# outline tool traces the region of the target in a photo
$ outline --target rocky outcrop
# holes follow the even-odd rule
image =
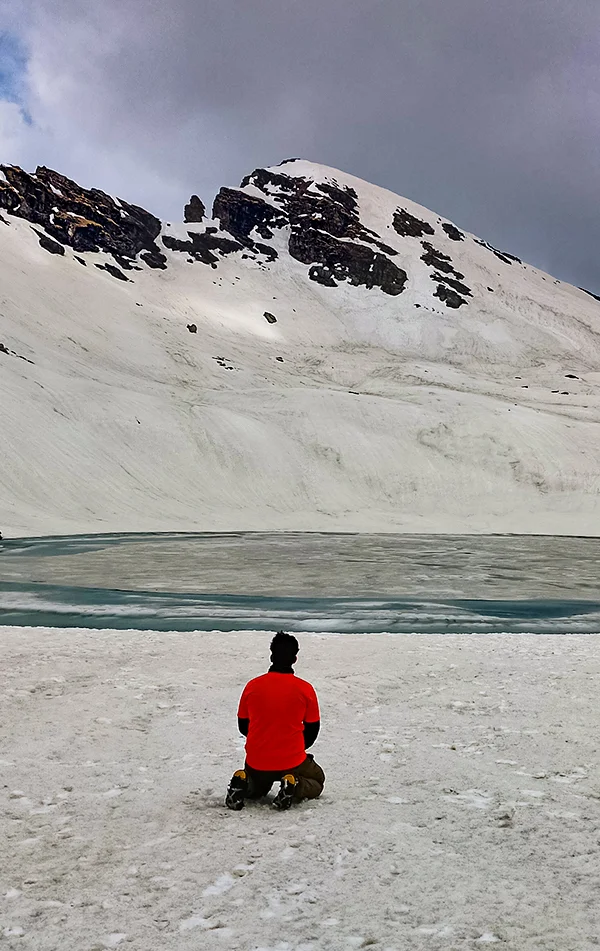
[[[429,266],[434,267],[439,271],[446,273],[453,273],[458,279],[462,279],[464,275],[457,271],[454,267],[450,256],[437,249],[429,242],[423,241],[422,245],[424,252],[421,256],[421,260]]]
[[[162,238],[163,245],[171,250],[187,253],[191,259],[216,267],[220,256],[250,249],[255,255],[263,255],[270,260],[276,259],[278,253],[272,248],[259,242],[255,242],[241,235],[241,240],[237,240],[218,232],[217,228],[208,228],[203,232],[188,232],[188,240],[179,239],[166,234]]]
[[[62,245],[71,247],[78,252],[93,251],[106,251],[117,259],[134,260],[142,251],[145,262],[153,267],[164,267],[167,261],[155,242],[161,228],[160,220],[140,207],[114,199],[99,189],[84,189],[71,180],[46,167],[38,167],[32,175],[15,166],[0,166],[0,206],[11,214],[23,218],[44,229],[49,238]],[[41,246],[52,253],[57,253],[55,248],[47,242]]]
[[[289,254],[303,263],[317,265],[317,270],[312,267],[308,277],[333,287],[339,281],[345,280],[354,285],[362,285],[368,288],[378,287],[387,294],[398,295],[403,292],[407,279],[407,273],[397,266],[386,256],[364,245],[340,241],[328,234],[314,228],[303,228],[297,227],[291,230],[289,241]]]
[[[445,303],[447,307],[456,309],[467,303],[463,297],[462,297],[451,288],[448,287],[439,283],[433,295]]]
[[[261,198],[257,198],[242,191],[228,188],[222,188],[216,197],[213,206],[213,218],[219,220],[221,229],[236,237],[242,244],[246,244],[253,230],[264,239],[269,239],[273,237],[273,229],[283,227],[288,223],[286,217],[275,207]]]
[[[393,220],[393,227],[400,236],[422,237],[426,234],[431,235],[435,233],[433,226],[409,213],[406,209],[399,209],[394,213]]]
[[[164,235],[162,239],[163,245],[171,250],[187,253],[193,259],[209,265],[216,266],[220,257],[214,252],[225,254],[243,250],[243,245],[239,242],[225,236],[206,231],[201,233],[193,232],[188,232],[188,240],[178,239],[170,235]]]
[[[117,279],[126,282],[130,280],[123,272],[120,268],[107,262],[104,264],[96,263],[95,267],[101,270],[104,270]]]
[[[454,289],[458,293],[462,294],[465,296],[472,296],[472,292],[468,286],[459,280],[452,278],[446,274],[444,275],[435,272],[431,275],[431,279],[436,282],[443,283]]]
[[[466,298],[472,296],[470,288],[463,283],[464,275],[454,267],[451,257],[437,249],[429,242],[423,240],[422,245],[424,252],[421,256],[421,260],[430,267],[434,269],[430,277],[436,284],[436,290],[433,295],[443,301],[447,307],[456,309],[467,302]]]
[[[464,241],[464,234],[457,228],[453,224],[449,223],[443,223],[442,228],[450,239],[454,241]]]
[[[196,194],[193,194],[190,199],[189,203],[184,206],[184,222],[189,223],[197,223],[202,222],[206,213],[204,204]]]
[[[350,185],[339,183],[334,174],[322,181],[285,173],[280,169],[257,169],[243,180],[239,189],[221,188],[214,201],[211,221],[206,221],[206,209],[200,198],[194,193],[184,209],[185,222],[198,227],[174,234],[168,225],[162,235],[160,220],[140,207],[115,199],[98,189],[85,189],[49,168],[39,167],[32,175],[15,166],[0,166],[0,208],[31,222],[42,248],[50,253],[64,256],[66,246],[77,252],[73,257],[85,267],[85,252],[107,251],[113,261],[87,261],[122,282],[132,281],[135,269],[168,267],[166,250],[187,255],[187,260],[216,268],[223,257],[234,254],[255,260],[260,268],[278,259],[278,251],[286,241],[289,256],[307,267],[306,278],[327,288],[335,288],[342,282],[395,296],[401,295],[408,281],[407,272],[397,264],[399,252],[363,223],[357,191]],[[449,256],[424,239],[442,230],[399,206],[387,227],[403,237],[421,239],[421,260],[431,269],[430,276],[436,287],[435,295],[449,307],[461,307],[473,294]],[[455,242],[466,238],[453,224],[438,220],[445,235]],[[508,264],[518,259],[502,255]]]
[[[342,281],[371,288],[378,287],[386,293],[396,295],[403,291],[407,278],[406,273],[389,259],[398,253],[380,240],[379,235],[364,226],[360,220],[357,192],[349,186],[340,186],[336,181],[318,182],[302,177],[292,177],[267,169],[257,169],[243,180],[240,189],[221,189],[213,205],[213,217],[219,220],[221,228],[254,251],[262,246],[256,244],[253,236],[258,235],[265,240],[271,239],[277,229],[289,228],[288,247],[290,256],[310,266],[307,277],[316,282],[333,288]]]
[[[36,228],[32,228],[38,237],[39,243],[42,248],[50,253],[64,256],[65,252],[63,245],[55,241],[42,232],[38,231]]]

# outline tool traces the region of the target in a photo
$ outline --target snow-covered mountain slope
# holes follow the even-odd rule
[[[418,205],[338,171],[300,160],[250,174],[240,189],[221,189],[209,220],[196,197],[186,207],[186,222],[162,224],[151,214],[40,168],[34,176],[6,166],[0,176],[0,425],[0,527],[7,535],[118,530],[286,530],[597,533],[600,526],[600,303],[585,292],[562,283],[473,237]]]

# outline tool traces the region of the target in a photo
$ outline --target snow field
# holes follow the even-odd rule
[[[323,729],[314,751],[328,777],[323,797],[280,815],[265,804],[250,804],[239,814],[223,808],[224,787],[244,756],[235,721],[237,699],[245,681],[265,669],[270,634],[192,635],[4,628],[0,699],[2,793],[0,893],[0,931],[7,949],[29,947],[41,951],[96,951],[117,947],[145,951],[228,948],[234,951],[348,951],[357,948],[464,951],[494,944],[512,951],[592,950],[600,930],[597,896],[597,842],[600,831],[600,792],[595,708],[600,652],[598,636],[302,637],[298,673],[314,682],[322,705]]]
[[[0,457],[0,529],[6,536],[98,531],[248,530],[470,532],[597,534],[600,515],[600,374],[600,303],[528,266],[504,263],[468,235],[458,243],[444,235],[437,216],[391,193],[333,170],[303,162],[285,166],[284,173],[337,181],[357,188],[362,219],[398,251],[397,262],[410,274],[406,289],[398,298],[346,284],[331,289],[309,281],[306,267],[287,254],[285,228],[271,240],[280,257],[266,267],[237,253],[223,258],[215,269],[169,250],[167,271],[132,270],[127,284],[94,267],[108,256],[86,252],[83,267],[68,248],[63,258],[44,252],[27,222],[10,216],[0,230],[0,341],[9,352],[0,352],[0,433],[6,450]],[[420,240],[398,236],[389,223],[401,205],[436,227],[435,246],[450,256],[474,294],[466,306],[451,312],[437,299]],[[266,322],[264,311],[276,314],[276,324]]]

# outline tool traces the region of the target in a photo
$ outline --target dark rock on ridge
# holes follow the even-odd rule
[[[6,355],[14,356],[34,366],[34,361],[31,360],[13,350],[10,350],[4,343],[0,343],[0,352]]]
[[[221,229],[228,232],[244,244],[254,229],[263,239],[269,239],[273,237],[273,229],[283,227],[287,224],[286,218],[272,205],[262,199],[249,195],[244,192],[228,188],[222,188],[216,197],[213,206],[213,218],[220,220]]]
[[[340,186],[335,179],[318,183],[302,177],[296,178],[259,168],[244,180],[242,188],[252,186],[260,194],[252,194],[247,190],[222,188],[214,202],[213,217],[220,222],[220,228],[210,227],[199,233],[189,231],[187,240],[165,235],[161,238],[165,248],[186,253],[188,258],[216,268],[221,255],[242,251],[245,256],[262,257],[274,262],[278,253],[268,242],[278,229],[289,228],[289,253],[310,266],[308,278],[334,288],[342,280],[369,288],[378,287],[386,294],[398,295],[407,281],[407,273],[392,262],[398,251],[383,242],[378,234],[361,224],[357,192],[350,186]],[[136,268],[135,259],[151,268],[166,269],[168,259],[156,242],[161,230],[160,220],[139,207],[115,199],[98,189],[86,189],[49,168],[39,167],[32,175],[15,166],[1,166],[5,180],[0,183],[0,207],[39,226],[38,238],[43,248],[60,256],[67,245],[77,252],[78,261],[85,264],[80,252],[109,252],[116,264],[99,264],[100,268],[123,282],[129,280],[126,272]],[[185,221],[201,222],[205,216],[205,206],[195,194],[185,207]]]
[[[397,233],[402,236],[422,237],[426,234],[431,235],[435,234],[435,229],[427,222],[423,221],[412,215],[405,209],[399,209],[394,213],[393,220],[393,226]]]
[[[145,251],[140,254],[140,259],[144,261],[150,268],[163,270],[167,268],[167,260],[166,256],[158,248],[154,251]]]
[[[463,241],[465,236],[460,230],[450,223],[443,223],[442,228],[450,239],[456,241]]]
[[[163,235],[162,240],[164,245],[171,250],[188,253],[194,260],[216,266],[219,260],[218,254],[227,254],[243,250],[247,245],[222,234],[215,233],[216,229],[208,230],[204,232],[188,232],[188,240],[181,240],[169,235]],[[268,253],[276,256],[274,249],[268,247]]]
[[[114,277],[119,280],[126,282],[130,280],[118,267],[107,262],[106,264],[95,263],[95,267],[101,270],[105,270]]]
[[[448,307],[457,308],[466,303],[465,296],[472,296],[471,290],[462,282],[464,275],[453,267],[451,257],[436,249],[430,242],[422,241],[424,252],[420,259],[426,264],[436,270],[429,276],[437,285],[434,295],[443,301]]]
[[[469,287],[460,281],[452,278],[447,275],[442,275],[438,273],[432,273],[431,278],[435,282],[443,283],[451,287],[459,293],[465,296],[472,296],[472,293]]]
[[[596,300],[600,302],[600,295],[598,295],[582,287],[578,288]]]
[[[206,213],[204,204],[196,194],[193,194],[190,199],[189,203],[184,206],[184,222],[189,223],[196,223],[201,222],[204,218]]]
[[[337,287],[338,285],[330,268],[325,265],[313,265],[309,270],[308,275],[311,280],[324,286],[333,287]]]
[[[349,186],[340,187],[336,182],[317,182],[301,177],[294,178],[266,169],[258,169],[242,180],[241,188],[253,187],[265,194],[265,199],[241,190],[221,189],[213,205],[213,217],[219,219],[221,226],[242,243],[248,243],[253,229],[265,239],[272,238],[274,229],[290,228],[288,248],[291,257],[311,266],[308,277],[333,288],[340,279],[371,288],[377,286],[386,293],[394,295],[401,293],[407,280],[407,274],[388,259],[398,253],[380,240],[377,234],[364,226],[359,217],[357,192]],[[366,244],[374,245],[379,249],[375,252]]]
[[[455,290],[439,283],[433,295],[443,301],[446,305],[448,307],[456,309],[468,302],[466,302]]]
[[[340,241],[328,234],[314,228],[296,228],[291,231],[289,242],[289,252],[291,256],[305,264],[325,264],[332,278],[339,280],[345,280],[354,285],[362,285],[368,288],[380,287],[386,294],[397,295],[403,292],[407,279],[407,274],[381,253],[373,251],[364,245]],[[308,275],[314,277],[314,271]]]
[[[522,265],[521,259],[507,252],[501,251],[485,241],[477,238],[476,237],[475,242],[493,253],[498,258],[505,263],[510,265],[514,262]]]
[[[53,240],[43,233],[34,228],[32,229],[38,237],[39,243],[42,248],[53,254],[64,256],[65,252],[63,245]]]
[[[133,259],[142,251],[147,251],[153,257],[160,252],[155,242],[161,228],[160,220],[140,207],[114,199],[99,189],[86,189],[56,172],[43,166],[37,168],[35,174],[30,174],[15,166],[2,165],[0,169],[7,181],[0,181],[0,207],[43,228],[52,239],[77,251],[104,251],[118,257]]]
[[[455,275],[459,280],[463,278],[463,274],[457,271],[454,267],[450,256],[445,254],[437,249],[428,242],[423,241],[422,246],[424,250],[421,260],[429,266],[434,267],[439,271]]]

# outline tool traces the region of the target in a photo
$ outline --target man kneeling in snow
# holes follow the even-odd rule
[[[244,769],[237,770],[232,777],[226,796],[226,805],[233,810],[241,810],[246,798],[259,799],[267,795],[274,782],[280,781],[280,789],[272,803],[276,809],[287,809],[295,802],[319,797],[324,786],[325,776],[323,770],[306,751],[316,740],[321,725],[317,696],[311,684],[295,676],[292,666],[296,663],[299,646],[295,637],[280,631],[274,637],[271,643],[271,666],[268,672],[248,682],[243,691],[238,708],[238,725],[241,733],[246,736],[246,761]]]

